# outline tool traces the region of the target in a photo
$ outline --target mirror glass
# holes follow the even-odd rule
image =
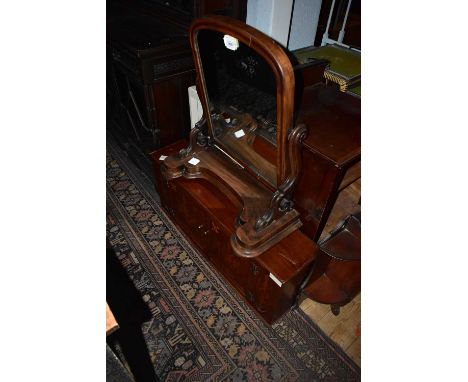
[[[277,97],[276,83],[273,71],[265,59],[251,48],[231,36],[212,30],[200,30],[196,36],[202,64],[202,73],[205,82],[214,138],[222,149],[274,186],[276,186],[277,124]]]

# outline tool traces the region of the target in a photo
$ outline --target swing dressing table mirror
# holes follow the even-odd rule
[[[192,24],[190,36],[198,78],[198,87],[205,118],[191,131],[190,146],[179,154],[164,161],[166,178],[204,178],[224,191],[229,198],[240,201],[242,205],[231,240],[234,252],[239,256],[252,257],[259,255],[300,227],[299,213],[293,208],[292,195],[301,168],[301,144],[306,135],[305,125],[293,127],[294,73],[289,59],[282,48],[270,38],[245,24],[219,17],[212,17],[197,20]]]

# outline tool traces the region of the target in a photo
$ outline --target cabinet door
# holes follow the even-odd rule
[[[178,184],[177,180],[168,182],[169,192],[169,203],[174,217],[183,230],[189,237],[199,248],[204,253],[208,250],[209,244],[210,222],[203,209],[199,207],[196,201],[185,191],[183,187]]]
[[[126,93],[124,97],[124,103],[128,119],[133,135],[134,139],[136,139],[145,154],[154,150],[157,146],[155,143],[155,135],[148,118],[148,108],[146,100],[145,89],[144,85],[137,80],[126,76],[124,87]]]
[[[190,70],[185,72],[157,81],[150,86],[148,94],[149,99],[148,102],[151,113],[152,123],[155,135],[155,144],[162,147],[184,138],[188,138],[190,129],[190,118],[188,94],[188,87],[195,83],[194,71]]]
[[[129,122],[125,106],[126,100],[126,94],[125,79],[122,73],[117,72],[112,64],[108,66],[107,73],[107,100],[106,98],[107,106],[107,119],[112,121],[114,126],[125,136],[129,136],[133,134],[129,129]]]
[[[111,101],[110,114],[108,117],[112,119],[123,134],[142,148],[144,153],[148,153],[152,151],[156,148],[154,142],[155,136],[149,116],[149,110],[145,88],[142,82],[125,68],[115,61],[108,69],[109,74],[108,81],[108,97]]]

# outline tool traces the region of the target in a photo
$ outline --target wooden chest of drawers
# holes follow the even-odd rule
[[[161,204],[182,230],[203,254],[264,319],[270,325],[289,309],[295,303],[302,281],[306,278],[319,251],[318,246],[298,230],[293,233],[258,257],[250,258],[236,256],[233,252],[230,239],[235,227],[235,223],[239,210],[239,205],[235,205],[215,187],[205,180],[180,178],[167,180],[161,170],[161,155],[168,156],[174,154],[187,145],[187,141],[181,141],[152,153],[155,170],[156,186],[161,198]]]

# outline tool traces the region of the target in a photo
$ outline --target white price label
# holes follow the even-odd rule
[[[276,277],[271,273],[270,272],[269,277],[280,287],[281,287],[283,283]]]
[[[242,129],[237,131],[233,134],[237,137],[235,138],[240,138],[245,135],[244,131]]]
[[[163,161],[164,160],[168,157],[164,155],[161,155],[159,158],[159,160]]]
[[[200,160],[194,157],[193,157],[187,162],[193,165],[197,165],[200,161]]]
[[[232,36],[228,35],[224,35],[223,39],[226,47],[227,48],[234,51],[238,49],[239,47],[239,43],[238,39]]]

